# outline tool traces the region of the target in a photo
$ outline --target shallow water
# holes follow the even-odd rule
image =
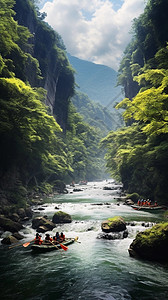
[[[109,186],[113,186],[114,190],[103,190],[103,186],[108,182],[97,182],[90,183],[86,186],[79,186],[84,191],[71,193],[73,189],[69,187],[69,193],[65,195],[61,195],[48,198],[43,211],[39,211],[38,207],[34,207],[34,215],[48,215],[51,219],[57,208],[70,214],[73,220],[72,224],[66,224],[58,226],[51,233],[52,236],[56,231],[64,231],[67,237],[79,237],[79,243],[72,244],[66,252],[62,250],[39,254],[33,254],[30,248],[17,247],[10,250],[1,246],[0,251],[0,299],[45,299],[50,300],[54,299],[67,300],[79,299],[86,300],[121,300],[129,299],[164,300],[168,299],[168,287],[167,283],[168,273],[168,265],[163,265],[146,261],[138,260],[129,257],[128,248],[137,232],[145,229],[141,222],[146,222],[150,227],[154,222],[159,222],[162,216],[161,214],[153,214],[146,212],[134,211],[131,207],[123,205],[119,200],[119,186],[112,181]],[[127,226],[129,234],[127,238],[123,239],[109,241],[96,238],[101,231],[101,221],[120,214],[127,222],[134,222],[134,226]],[[23,242],[28,241],[34,238],[35,232],[31,227],[31,222],[27,222],[27,227],[23,230],[26,237]]]

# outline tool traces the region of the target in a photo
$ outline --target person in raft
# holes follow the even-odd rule
[[[59,240],[59,231],[58,233],[57,231],[55,236],[53,236],[53,240],[54,242],[58,242]]]
[[[53,241],[53,240],[50,236],[49,234],[46,234],[45,238],[45,242],[48,243],[52,243]]]
[[[41,245],[43,241],[41,238],[41,234],[40,236],[37,232],[36,234],[35,241],[34,243],[38,245]]]
[[[65,236],[62,231],[61,234],[59,237],[59,239],[61,242],[65,240]]]

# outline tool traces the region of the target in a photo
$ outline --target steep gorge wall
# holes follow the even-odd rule
[[[50,107],[51,114],[55,115],[57,121],[65,132],[66,126],[68,107],[68,101],[73,93],[74,79],[72,69],[69,73],[69,62],[67,58],[63,49],[57,47],[57,34],[50,28],[48,24],[41,20],[40,16],[37,18],[37,13],[34,8],[31,4],[29,0],[16,0],[16,5],[15,3],[14,9],[16,13],[15,18],[18,22],[18,24],[27,27],[32,34],[32,38],[30,40],[30,44],[32,45],[30,49],[24,49],[28,52],[39,61],[42,78],[38,80],[33,76],[33,70],[26,70],[28,79],[31,86],[36,87],[43,87],[47,92],[46,101],[46,105]],[[70,79],[69,83],[66,81]],[[66,70],[68,67],[68,71]]]

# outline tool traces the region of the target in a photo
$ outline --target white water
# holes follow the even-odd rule
[[[140,211],[136,211],[119,200],[120,186],[116,185],[114,181],[110,184],[104,181],[90,183],[86,186],[76,186],[84,191],[78,192],[73,192],[73,187],[68,187],[69,194],[64,195],[60,195],[50,198],[46,204],[41,207],[45,210],[39,211],[40,206],[33,208],[35,216],[42,215],[46,215],[52,219],[53,214],[57,211],[56,207],[72,216],[72,223],[57,226],[53,231],[49,232],[52,236],[57,231],[63,231],[67,237],[72,237],[79,236],[79,243],[75,243],[69,246],[68,251],[55,251],[48,253],[32,255],[30,248],[15,248],[8,252],[1,251],[1,265],[2,269],[0,279],[4,279],[4,285],[1,290],[4,299],[49,299],[74,300],[78,299],[87,300],[119,300],[123,299],[152,300],[164,300],[168,299],[168,293],[167,280],[168,270],[167,266],[131,258],[128,253],[128,249],[137,232],[146,229],[142,224],[143,221],[151,227],[154,222],[158,222],[162,216]],[[101,222],[106,219],[117,215],[122,217],[128,222],[134,222],[134,226],[128,225],[127,228],[129,233],[127,238],[116,240],[109,240],[97,239],[98,234],[101,232]],[[35,231],[31,227],[31,222],[28,222],[27,228],[23,230],[25,237],[23,242],[31,240],[35,235]],[[102,190],[105,185],[112,186],[115,190]],[[8,264],[4,264],[7,257],[8,259]]]

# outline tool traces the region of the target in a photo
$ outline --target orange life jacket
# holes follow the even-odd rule
[[[40,236],[37,238],[35,238],[35,244],[40,245],[41,245],[43,241]]]

